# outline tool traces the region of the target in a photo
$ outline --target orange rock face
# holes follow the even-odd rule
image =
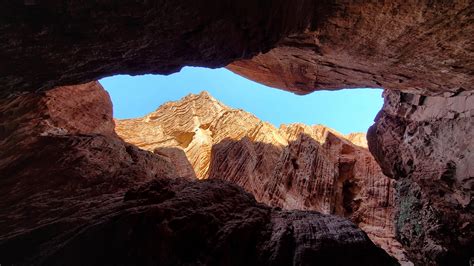
[[[166,147],[183,150],[194,169],[198,178],[220,179],[229,181],[239,185],[255,196],[258,201],[277,207],[286,209],[313,210],[328,214],[336,214],[350,219],[367,232],[373,241],[403,262],[408,262],[400,245],[394,238],[394,181],[383,175],[381,170],[367,149],[365,135],[357,132],[346,136],[321,125],[309,126],[300,124],[284,125],[278,128],[261,121],[254,116],[241,110],[232,109],[222,104],[205,92],[198,95],[189,95],[179,101],[167,103],[145,117],[136,119],[117,120],[117,132],[123,139],[140,147],[155,152]]]
[[[336,89],[346,87],[383,87],[395,94],[402,90],[404,99],[396,100],[394,106],[387,102],[372,131],[372,151],[387,175],[399,180],[398,199],[400,203],[399,238],[408,249],[411,258],[420,264],[467,264],[474,250],[472,184],[472,101],[463,100],[474,88],[473,61],[474,2],[465,0],[455,1],[434,0],[408,1],[313,1],[307,0],[241,1],[129,1],[125,4],[111,6],[103,1],[0,1],[0,74],[1,119],[0,124],[0,161],[2,196],[35,195],[35,185],[54,179],[50,171],[62,165],[59,179],[74,183],[76,179],[94,179],[98,176],[149,177],[148,170],[141,171],[133,165],[149,164],[141,155],[150,156],[115,138],[87,134],[67,136],[61,134],[87,128],[87,124],[74,125],[73,120],[89,119],[81,116],[49,119],[53,126],[45,125],[38,117],[44,113],[30,96],[12,99],[24,92],[35,92],[63,85],[79,84],[114,74],[171,74],[186,65],[212,67],[228,66],[234,71],[257,81],[301,94],[320,89]],[[201,165],[199,175],[209,175],[205,162],[211,153],[202,140],[202,147],[208,149],[191,165]],[[175,163],[183,154],[168,151],[165,161],[175,160],[174,165],[189,167],[185,162]],[[99,117],[106,127],[92,123],[90,130],[104,133],[108,123]],[[190,136],[179,134],[180,144],[185,145]],[[24,181],[41,179],[26,189]],[[76,94],[64,94],[65,105]],[[256,164],[256,168],[266,171],[264,164]],[[48,170],[43,167],[49,163],[55,166]],[[70,195],[65,192],[58,200]],[[19,220],[18,212],[11,217]],[[68,106],[74,109],[80,102]],[[125,174],[130,170],[138,175]],[[82,86],[70,86],[75,90]]]
[[[193,167],[197,177],[201,179],[209,177],[209,168],[212,146],[226,138],[239,139],[245,136],[252,137],[252,141],[260,141],[282,145],[286,145],[286,140],[279,135],[277,129],[271,125],[261,121],[254,116],[244,111],[231,109],[210,96],[206,91],[198,95],[190,95],[177,102],[170,102],[163,105],[155,111],[142,118],[135,119],[117,120],[116,131],[124,140],[146,150],[152,151],[164,147],[174,147],[184,150],[189,161]]]

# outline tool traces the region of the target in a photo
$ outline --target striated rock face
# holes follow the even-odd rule
[[[114,132],[110,99],[98,83],[94,82],[72,88],[62,87],[47,92],[31,93],[0,101],[0,174],[0,257],[3,265],[102,265],[106,264],[149,265],[306,265],[313,263],[323,264],[388,265],[397,263],[381,249],[375,246],[364,233],[348,220],[315,212],[281,211],[257,203],[253,197],[234,185],[218,180],[200,182],[177,178],[179,172],[175,168],[175,158],[181,158],[183,154],[171,149],[160,149],[154,154],[140,149],[119,139]]]
[[[211,150],[213,145],[220,142],[226,138],[240,139],[246,136],[253,140],[280,145],[286,145],[287,141],[278,134],[278,130],[269,123],[263,122],[251,114],[243,111],[230,108],[219,102],[205,91],[197,95],[191,94],[176,102],[168,102],[161,106],[155,111],[142,118],[134,119],[116,120],[118,134],[126,141],[146,150],[152,151],[164,147],[174,147],[184,150],[189,161],[193,167],[198,178],[207,178],[209,174],[209,166],[211,158]]]
[[[178,176],[186,178],[191,179],[191,180],[196,179],[196,176],[193,168],[186,156],[186,155],[182,149],[170,147],[161,147],[154,150],[154,153],[168,159],[169,162],[174,165]]]
[[[310,126],[299,124],[283,125],[278,129],[246,112],[229,108],[210,96],[206,91],[198,95],[189,95],[177,102],[169,102],[142,118],[135,119],[117,120],[117,133],[125,140],[145,149],[158,151],[167,147],[172,147],[167,149],[183,150],[194,169],[198,178],[205,178],[226,180],[239,185],[255,196],[258,201],[277,207],[286,209],[313,210],[349,218],[367,232],[373,241],[381,246],[402,261],[406,261],[401,245],[394,239],[394,213],[393,208],[394,182],[383,175],[379,167],[367,149],[363,147],[365,135],[358,133],[348,135],[357,142],[352,143],[338,132],[320,125]],[[179,159],[180,164],[188,161]]]
[[[369,148],[388,176],[399,180],[397,190],[398,211],[396,217],[397,238],[404,244],[413,259],[421,264],[467,265],[469,258],[473,256],[474,244],[474,204],[473,200],[474,182],[474,141],[472,137],[474,130],[474,93],[461,93],[448,97],[430,97],[390,91],[384,91],[385,103],[383,108],[377,116],[375,124],[369,130]]]
[[[225,179],[240,185],[255,195],[256,199],[261,202],[286,209],[315,210],[329,214],[334,214],[349,218],[367,233],[373,241],[398,259],[401,263],[409,263],[402,247],[395,239],[394,212],[394,181],[383,175],[379,167],[367,149],[359,147],[323,127],[298,125],[291,125],[280,128],[289,140],[289,144],[282,148],[273,145],[259,142],[254,142],[247,138],[240,140],[227,140],[217,144],[213,148],[212,159],[210,169],[210,178]]]
[[[474,5],[473,1],[329,1],[332,9],[319,22],[316,27],[299,33],[290,35],[276,44],[276,48],[252,58],[235,62],[226,67],[232,71],[248,78],[272,87],[288,90],[300,94],[305,94],[315,90],[368,87],[373,88],[384,88],[428,95],[437,95],[447,92],[455,93],[460,91],[471,90],[474,79],[472,72],[474,68],[473,43],[469,36],[474,35],[473,13]]]

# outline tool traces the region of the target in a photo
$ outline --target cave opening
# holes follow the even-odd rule
[[[125,75],[107,77],[99,81],[108,92],[113,103],[116,133],[125,141],[151,152],[173,164],[178,175],[193,180],[219,179],[235,184],[252,194],[258,202],[285,209],[311,210],[347,218],[366,230],[370,237],[372,231],[381,231],[390,236],[390,231],[374,223],[370,215],[380,207],[369,200],[360,199],[373,197],[368,189],[360,189],[386,179],[368,150],[365,133],[383,104],[381,89],[357,89],[318,91],[305,95],[299,95],[269,87],[242,77],[225,68],[216,69],[185,67],[180,72],[166,76],[158,75],[129,76]],[[386,198],[391,189],[384,189],[377,197]],[[390,213],[393,206],[390,202],[383,211]]]
[[[299,95],[269,87],[243,77],[225,68],[213,69],[197,67],[185,67],[180,72],[169,75],[149,75],[135,76],[121,75],[104,78],[99,81],[111,97],[117,133],[126,141],[143,149],[167,156],[176,163],[178,168],[183,168],[179,173],[190,178],[206,179],[213,176],[212,165],[215,154],[227,155],[230,151],[218,151],[219,143],[228,138],[238,143],[245,137],[251,142],[274,147],[260,155],[262,148],[247,148],[247,152],[260,158],[268,157],[267,161],[277,160],[283,150],[302,135],[307,135],[318,145],[322,146],[327,140],[340,139],[367,149],[365,133],[383,104],[381,89],[356,89],[325,91],[318,91],[305,95]],[[275,166],[265,169],[259,169],[259,162],[251,166],[246,165],[248,174],[269,176]],[[356,153],[352,145],[342,144],[336,157]],[[299,171],[298,154],[290,162],[295,172]],[[170,149],[181,150],[170,153]],[[310,172],[319,171],[313,168]],[[257,179],[264,178],[258,175]]]
[[[116,131],[124,140],[141,148],[165,157],[175,165],[179,175],[192,179],[223,179],[234,182],[253,194],[260,201],[264,202],[275,197],[269,187],[282,187],[280,203],[283,207],[323,211],[349,218],[355,212],[348,207],[356,204],[359,191],[353,191],[352,187],[360,186],[360,177],[369,175],[355,167],[364,168],[367,160],[374,161],[368,154],[365,133],[383,104],[380,89],[358,89],[327,91],[319,91],[306,95],[299,95],[265,86],[240,76],[224,68],[216,69],[185,67],[180,72],[168,76],[156,75],[132,76],[121,75],[105,78],[99,81],[109,93],[113,102]],[[328,173],[336,175],[336,182],[328,181]]]
[[[459,265],[471,262],[474,234],[472,205],[474,106],[472,65],[473,7],[472,1],[346,1],[335,4],[331,1],[131,1],[119,4],[102,1],[30,1],[2,2],[2,32],[0,112],[0,263],[8,265],[65,264],[148,264],[257,265],[321,264],[392,265],[395,261],[371,243],[366,236],[405,266],[410,259],[417,265]],[[364,145],[365,136],[347,133],[367,130],[359,111],[374,103],[344,91],[326,93],[340,100],[324,98],[326,91],[301,97],[281,92],[281,100],[260,94],[263,90],[226,81],[209,94],[210,86],[187,85],[185,94],[159,98],[178,89],[154,82],[160,88],[147,88],[132,80],[133,86],[122,86],[125,96],[122,109],[113,94],[117,119],[114,123],[110,97],[95,80],[115,74],[173,73],[185,66],[223,67],[266,85],[302,94],[317,90],[363,87],[385,87],[383,108],[367,133],[370,153]],[[126,85],[122,77],[109,77],[101,81],[108,90],[108,81]],[[198,99],[214,103],[212,108],[195,106]],[[294,112],[310,120],[284,120]],[[217,69],[210,71],[208,80],[221,80]],[[341,114],[335,125],[323,120]],[[215,179],[219,180],[189,181],[180,177]],[[318,213],[333,214],[336,209],[346,219]],[[139,112],[122,117],[119,110]],[[176,101],[191,92],[186,101]],[[155,109],[171,99],[160,111]],[[195,72],[201,80],[207,75]],[[156,93],[142,94],[140,89]],[[371,125],[374,114],[367,117]],[[363,106],[352,107],[352,101]]]

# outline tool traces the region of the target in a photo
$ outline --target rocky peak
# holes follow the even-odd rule
[[[180,99],[181,100],[167,102],[162,105],[155,111],[146,116],[149,120],[156,120],[159,116],[161,114],[165,112],[175,112],[179,111],[181,107],[185,106],[187,110],[192,110],[188,115],[196,116],[200,118],[206,118],[206,115],[202,112],[205,111],[211,114],[218,114],[226,110],[232,109],[218,101],[213,97],[206,91],[202,91],[198,94],[193,94],[191,93]]]
[[[207,178],[212,145],[221,141],[226,138],[239,139],[247,137],[254,141],[259,141],[281,145],[286,145],[287,141],[278,133],[278,129],[268,123],[261,121],[253,115],[245,111],[231,108],[214,99],[208,92],[204,91],[198,94],[190,94],[180,100],[166,103],[161,106],[155,111],[141,118],[134,119],[116,120],[118,134],[127,141],[147,150],[151,151],[163,147],[175,147],[183,149],[192,165],[198,178]]]
[[[354,132],[356,133],[351,133],[346,136],[347,139],[356,145],[366,148],[368,147],[367,138],[366,133],[358,132]]]
[[[266,143],[281,147],[287,146],[289,141],[295,140],[301,134],[307,134],[320,143],[324,143],[330,132],[347,142],[343,134],[322,125],[316,125],[310,126],[298,123],[286,125],[281,125],[279,129],[267,122],[262,121],[253,115],[240,109],[234,109],[222,103],[213,97],[206,91],[203,91],[198,94],[190,94],[177,101],[166,102],[155,111],[141,118],[132,119],[116,120],[118,134],[127,141],[147,150],[151,151],[163,147],[177,147],[184,150],[194,168],[198,178],[207,178],[210,159],[211,147],[227,138],[235,140],[240,140],[245,137],[254,142]]]

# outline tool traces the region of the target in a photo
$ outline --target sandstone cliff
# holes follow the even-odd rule
[[[6,243],[7,239],[24,235],[34,228],[46,228],[64,225],[65,232],[73,227],[58,221],[71,218],[70,224],[81,224],[77,220],[82,220],[101,212],[107,206],[112,206],[121,200],[120,198],[130,186],[146,182],[158,177],[172,178],[177,176],[175,169],[163,156],[157,156],[124,142],[115,134],[112,116],[112,105],[108,95],[97,81],[74,87],[74,94],[68,86],[42,93],[31,93],[8,99],[3,99],[0,103],[0,191],[0,228],[1,242]],[[26,257],[32,244],[17,251],[19,256],[23,251]],[[44,234],[56,234],[53,230]],[[4,252],[0,257],[5,258]]]
[[[149,2],[131,2],[115,6],[97,1],[79,2],[34,1],[0,2],[0,52],[1,64],[0,96],[17,91],[31,91],[63,85],[79,84],[115,74],[167,74],[179,71],[184,66],[223,67],[230,64],[229,68],[247,77],[274,87],[307,94],[313,90],[361,87],[380,87],[426,94],[440,94],[447,91],[472,90],[474,61],[472,56],[474,30],[473,17],[474,3],[468,0],[370,1],[337,0],[333,1],[291,0],[256,1],[252,0],[224,1],[220,0],[176,1],[157,0]]]
[[[287,141],[278,133],[278,129],[246,112],[229,108],[212,97],[206,91],[198,95],[189,95],[178,102],[168,102],[161,106],[155,111],[141,118],[135,119],[116,120],[116,130],[123,139],[145,150],[154,151],[158,148],[165,147],[173,147],[183,149],[195,171],[196,175],[200,179],[208,177],[212,146],[227,138],[240,139],[246,136],[253,140],[280,145],[286,145]]]
[[[155,111],[141,118],[121,120],[116,120],[118,134],[126,141],[148,150],[155,152],[167,147],[184,151],[198,178],[205,178],[226,180],[239,185],[255,196],[258,201],[277,207],[286,209],[313,210],[349,218],[367,232],[372,240],[402,261],[406,261],[401,246],[394,238],[394,182],[382,174],[381,170],[367,149],[364,135],[359,133],[346,136],[321,125],[309,126],[301,124],[283,125],[277,128],[242,110],[237,110],[226,106],[215,99],[206,92],[195,95],[191,94],[178,101],[165,103]],[[181,158],[179,164],[188,163]]]

